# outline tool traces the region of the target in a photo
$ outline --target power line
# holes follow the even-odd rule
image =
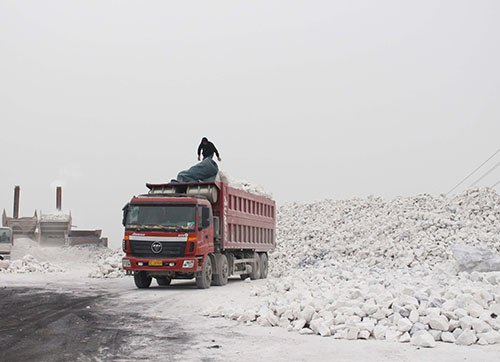
[[[491,188],[493,188],[500,184],[500,179],[499,181],[492,185]]]
[[[475,185],[487,176],[493,171],[500,166],[500,162],[499,162],[496,164],[491,168],[477,180],[469,186],[469,188],[474,186]]]
[[[468,179],[475,173],[484,165],[495,156],[500,152],[500,148],[495,152],[485,161],[473,171],[462,180],[449,191],[445,194],[447,195],[453,191],[458,187],[464,182]]]

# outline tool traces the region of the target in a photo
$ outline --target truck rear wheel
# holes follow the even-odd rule
[[[254,258],[255,262],[252,265],[252,271],[249,275],[251,280],[255,280],[260,278],[261,266],[261,261],[260,257],[258,253],[256,253],[254,254]]]
[[[171,281],[171,278],[169,277],[157,277],[156,280],[159,286],[166,286],[170,285]]]
[[[206,289],[210,287],[212,280],[212,263],[210,255],[207,255],[207,256],[203,264],[203,266],[202,271],[197,274],[196,277],[196,284],[199,289]]]
[[[212,285],[217,286],[223,286],[227,284],[229,275],[229,270],[228,261],[226,255],[222,254],[216,254],[215,256],[215,260],[217,273],[213,274]]]
[[[266,279],[268,274],[268,258],[267,253],[260,253],[260,278],[262,279]]]
[[[152,277],[147,274],[147,272],[143,271],[136,271],[134,274],[134,281],[137,288],[147,288],[151,285]]]

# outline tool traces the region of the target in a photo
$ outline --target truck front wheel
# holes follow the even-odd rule
[[[203,267],[201,272],[197,273],[196,278],[196,284],[199,289],[206,289],[210,287],[212,280],[212,264],[210,255],[208,255],[203,263]]]
[[[137,288],[147,288],[151,285],[152,277],[147,274],[147,272],[143,271],[136,271],[134,274],[134,281]]]

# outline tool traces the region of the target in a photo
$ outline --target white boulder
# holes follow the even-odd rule
[[[413,325],[411,321],[407,318],[402,318],[398,320],[397,325],[397,329],[401,332],[407,332],[411,329]]]
[[[477,340],[477,338],[475,334],[472,330],[465,330],[457,338],[455,343],[458,345],[466,345],[466,346],[474,344]]]
[[[500,255],[497,253],[487,248],[465,245],[454,245],[452,249],[453,254],[458,263],[458,267],[460,271],[473,272],[473,271],[482,272],[500,271]]]
[[[443,316],[439,316],[437,317],[432,317],[429,321],[429,325],[432,329],[440,331],[448,331],[449,327],[449,323],[447,319]]]
[[[448,332],[442,332],[441,335],[441,339],[443,342],[454,343],[455,343],[456,340],[453,334],[454,333]]]
[[[421,347],[426,347],[431,348],[436,346],[436,342],[433,336],[428,332],[424,330],[420,330],[413,335],[411,339],[411,343],[414,345]]]

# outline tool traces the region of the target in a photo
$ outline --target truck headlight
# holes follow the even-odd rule
[[[128,259],[123,259],[122,262],[123,267],[131,267],[131,261]]]
[[[184,260],[183,265],[182,267],[185,268],[193,268],[195,264],[195,261],[193,260]]]

